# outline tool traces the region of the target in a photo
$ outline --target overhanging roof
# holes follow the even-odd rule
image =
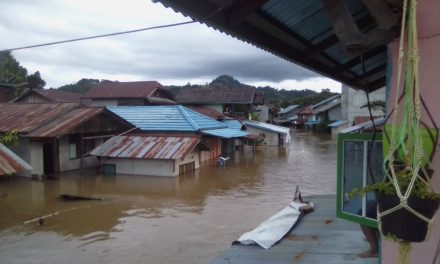
[[[18,156],[8,148],[2,144],[0,142],[0,176],[4,175],[8,175],[18,173],[24,171],[32,170],[32,167],[25,161]]]
[[[346,84],[354,88],[365,89],[372,91],[384,86],[387,61],[386,44],[398,35],[396,28],[399,18],[393,17],[395,8],[388,7],[383,1],[370,1],[368,10],[361,0],[346,0],[345,8],[334,8],[336,1],[321,0],[179,0],[156,0],[164,5],[193,18],[198,21],[263,49],[292,62]],[[334,28],[336,16],[330,16],[332,8],[338,11],[342,9],[347,11],[354,24],[358,28],[361,42],[350,45],[352,53],[347,52],[347,38],[342,44]],[[377,14],[370,14],[369,10],[379,10],[370,6],[376,4],[381,5],[383,12],[388,14],[388,23],[377,22]],[[363,70],[360,54],[362,54],[365,70]]]

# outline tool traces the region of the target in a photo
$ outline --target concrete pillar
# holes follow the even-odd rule
[[[440,1],[436,0],[422,0],[417,2],[417,13],[418,33],[420,60],[420,81],[421,93],[424,100],[437,125],[440,125],[440,20]],[[428,241],[421,243],[412,243],[412,248],[409,263],[418,263],[423,264],[428,263],[432,263],[436,249],[440,239],[440,219],[438,212],[432,229],[431,236]],[[390,49],[392,62],[391,91],[388,100],[388,109],[390,109],[394,101],[394,91],[396,83],[396,75],[399,40],[395,40],[389,47]],[[397,263],[398,247],[395,243],[385,240],[382,244],[382,263]],[[440,156],[438,148],[433,160],[432,166],[435,171],[432,178],[434,185],[439,192],[440,188]],[[421,120],[429,120],[424,112]]]

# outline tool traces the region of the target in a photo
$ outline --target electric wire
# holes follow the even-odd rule
[[[39,44],[32,45],[0,50],[0,52],[6,52],[20,50],[40,47],[66,43],[75,42],[86,40],[101,38],[120,35],[134,33],[151,30],[167,28],[185,25],[195,23],[198,21],[191,20],[191,21],[182,22],[163,25],[143,28],[125,31],[111,33],[91,36],[77,38],[65,40],[51,42]]]

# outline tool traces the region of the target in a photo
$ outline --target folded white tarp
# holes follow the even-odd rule
[[[302,214],[300,210],[301,207],[306,206],[313,207],[313,203],[302,203],[298,201],[293,201],[291,204],[261,224],[253,230],[242,235],[237,241],[238,242],[245,245],[257,244],[265,249],[269,249],[273,245],[285,236],[292,228],[299,219]]]

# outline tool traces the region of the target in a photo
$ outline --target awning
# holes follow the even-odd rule
[[[231,138],[239,138],[247,136],[248,134],[247,132],[235,129],[227,128],[223,129],[219,129],[207,130],[202,131],[203,134],[211,135],[212,136],[230,139]]]
[[[351,132],[360,131],[372,128],[373,126],[373,122],[369,121],[353,126],[349,127],[340,131],[340,133],[347,133]],[[386,120],[386,118],[382,117],[380,118],[378,118],[374,119],[374,125],[377,126],[381,126],[385,124]]]
[[[330,127],[337,127],[347,123],[349,121],[345,120],[338,120],[328,125]]]

